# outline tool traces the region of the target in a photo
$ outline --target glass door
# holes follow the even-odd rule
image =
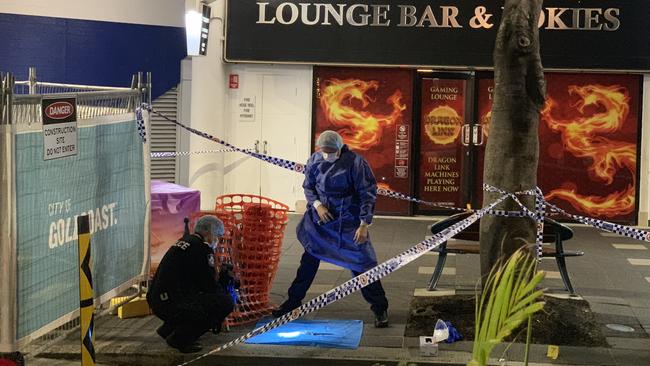
[[[471,174],[468,170],[471,165],[471,142],[472,128],[468,121],[471,121],[472,85],[471,74],[420,74],[418,89],[420,94],[419,119],[419,129],[418,164],[416,184],[416,190],[420,199],[449,207],[465,207],[469,197]],[[422,205],[418,205],[416,212],[426,214],[448,211],[444,209]]]

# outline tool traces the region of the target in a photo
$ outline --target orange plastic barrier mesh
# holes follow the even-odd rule
[[[278,267],[285,227],[288,221],[288,206],[270,199],[253,195],[234,194],[217,197],[215,211],[209,212],[203,211],[192,215],[192,225],[200,216],[211,214],[220,218],[224,223],[226,231],[215,254],[216,263],[220,264],[225,262],[233,264],[235,273],[241,281],[241,286],[239,290],[239,304],[236,305],[235,310],[226,320],[227,326],[235,326],[254,322],[269,314],[273,307],[269,298],[272,283]]]

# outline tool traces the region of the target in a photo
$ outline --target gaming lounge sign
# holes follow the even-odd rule
[[[443,1],[425,0],[375,1],[365,0],[343,1],[324,0],[317,2],[294,0],[275,0],[253,1],[229,0],[227,6],[226,60],[237,61],[354,64],[412,66],[438,66],[472,68],[491,68],[493,46],[502,11],[503,1],[469,0]],[[650,14],[650,1],[604,0],[545,0],[539,21],[542,58],[545,67],[555,69],[633,70],[650,71],[650,32],[644,32],[643,14]]]

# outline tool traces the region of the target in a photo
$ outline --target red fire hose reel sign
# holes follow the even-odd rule
[[[239,87],[239,75],[237,74],[230,74],[229,77],[229,88],[232,89],[238,89]]]

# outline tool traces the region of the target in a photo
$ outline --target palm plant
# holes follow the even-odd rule
[[[525,321],[543,308],[544,302],[538,301],[543,294],[544,290],[536,290],[536,286],[541,282],[545,275],[543,271],[537,272],[537,262],[523,249],[519,249],[502,265],[497,264],[490,272],[480,299],[476,304],[475,327],[475,335],[472,359],[466,366],[485,366],[494,347],[500,343]]]

